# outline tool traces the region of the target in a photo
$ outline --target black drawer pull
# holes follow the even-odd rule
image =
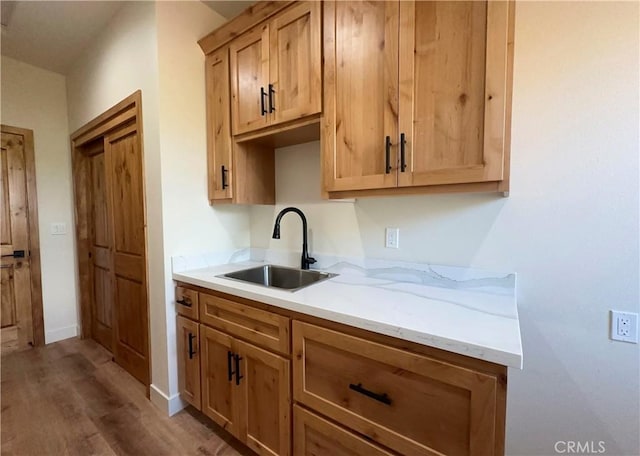
[[[196,336],[191,333],[189,333],[188,338],[188,345],[189,355],[189,359],[193,359],[193,357],[195,354],[196,353],[193,347],[193,340],[194,340]]]
[[[184,299],[176,300],[176,303],[180,304],[186,307],[192,307],[192,302],[190,298],[182,298]]]
[[[380,394],[373,392],[364,388],[361,383],[356,385],[351,383],[349,386],[350,389],[355,391],[366,396],[375,400],[383,403],[387,405],[391,405],[392,401],[391,400],[386,393]]]
[[[240,385],[240,381],[243,377],[240,373],[240,360],[244,359],[240,355],[236,354],[234,355],[235,359],[235,367],[236,385]]]
[[[392,167],[390,163],[390,158],[391,140],[390,136],[386,136],[385,141],[385,174],[389,174],[392,169]]]
[[[234,357],[234,354],[230,351],[228,351],[228,364],[227,362],[228,368],[228,381],[232,381],[234,373],[232,367],[232,361]]]

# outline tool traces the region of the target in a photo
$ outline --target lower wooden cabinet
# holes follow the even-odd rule
[[[253,345],[236,339],[231,336],[201,324],[200,328],[201,334],[202,412],[260,455],[270,455],[289,456],[291,447],[290,424],[291,397],[290,390],[290,361]]]
[[[180,395],[260,456],[339,456],[444,455],[487,456],[504,454],[506,399],[506,368],[482,361],[405,343],[328,322],[330,328],[297,320],[300,316],[282,310],[282,314],[268,311],[258,303],[253,307],[245,300],[214,292],[210,294],[177,287],[200,304],[200,323],[181,315],[177,316],[179,381]]]
[[[390,452],[375,445],[337,425],[297,405],[294,408],[294,455],[301,456],[394,456]]]
[[[200,324],[201,338],[201,374],[202,396],[202,412],[219,425],[234,435],[238,436],[240,432],[240,414],[238,409],[237,390],[232,370],[235,364],[233,349],[233,338],[226,334]]]
[[[440,454],[485,456],[495,454],[496,449],[498,413],[498,379],[494,376],[417,354],[317,326],[295,321],[293,325],[294,395],[295,400],[401,454],[424,455]]]
[[[241,432],[239,438],[258,454],[263,455],[289,455],[291,443],[290,426],[291,421],[290,412],[291,408],[290,361],[284,358],[250,344],[237,340],[235,344],[235,350],[240,356],[240,361],[238,365],[240,380],[238,391],[240,395]]]
[[[181,316],[177,316],[177,336],[178,364],[178,380],[179,388],[182,398],[199,410],[201,409],[200,359],[200,348],[199,327],[198,323]]]

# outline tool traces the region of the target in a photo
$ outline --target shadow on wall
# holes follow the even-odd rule
[[[282,224],[282,240],[271,240],[271,234],[274,220],[278,212],[286,206],[296,206],[304,211],[309,221],[310,252],[347,256],[379,258],[460,265],[470,265],[508,200],[495,194],[426,195],[379,198],[363,198],[348,202],[334,202],[323,200],[320,195],[321,181],[319,141],[276,150],[276,206],[253,206],[251,214],[251,246],[281,250],[298,250],[302,241],[300,223],[295,217],[284,217]],[[399,249],[384,248],[385,227],[395,227],[400,229]]]

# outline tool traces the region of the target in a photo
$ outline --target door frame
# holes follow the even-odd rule
[[[44,332],[43,309],[39,231],[36,178],[34,144],[33,130],[1,124],[0,130],[4,133],[19,135],[24,138],[24,151],[27,201],[29,209],[28,214],[30,277],[32,312],[33,346],[43,346],[45,342]]]
[[[91,238],[90,211],[91,213],[89,168],[90,147],[91,143],[117,129],[127,126],[134,126],[138,134],[142,166],[142,184],[145,189],[145,175],[143,141],[142,108],[142,92],[138,90],[71,134],[72,171],[74,188],[75,225],[77,250],[80,305],[80,324],[81,328],[80,337],[83,339],[92,337],[92,279],[90,267]],[[147,299],[146,307],[147,315],[147,339],[149,366],[149,380],[151,372],[151,352],[149,319],[149,287],[148,246],[146,203],[146,191],[143,195],[145,273],[146,277],[145,283]]]

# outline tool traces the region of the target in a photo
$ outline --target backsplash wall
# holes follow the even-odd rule
[[[489,194],[435,195],[365,199],[350,203],[325,202],[320,199],[320,158],[318,142],[282,149],[277,152],[277,207],[251,207],[251,243],[253,247],[300,251],[302,230],[296,216],[289,213],[283,221],[280,240],[270,239],[276,212],[289,204],[300,207],[307,215],[311,232],[310,254],[317,252],[347,256],[364,256],[518,272],[518,299],[524,351],[524,371],[510,370],[507,421],[507,455],[553,454],[556,440],[604,441],[608,455],[639,454],[639,345],[611,342],[608,333],[608,312],[611,308],[638,312],[640,303],[639,276],[639,98],[639,4],[633,3],[551,2],[519,2],[516,9],[515,58],[512,137],[511,196],[507,198]],[[400,228],[400,249],[384,249],[384,227]]]

